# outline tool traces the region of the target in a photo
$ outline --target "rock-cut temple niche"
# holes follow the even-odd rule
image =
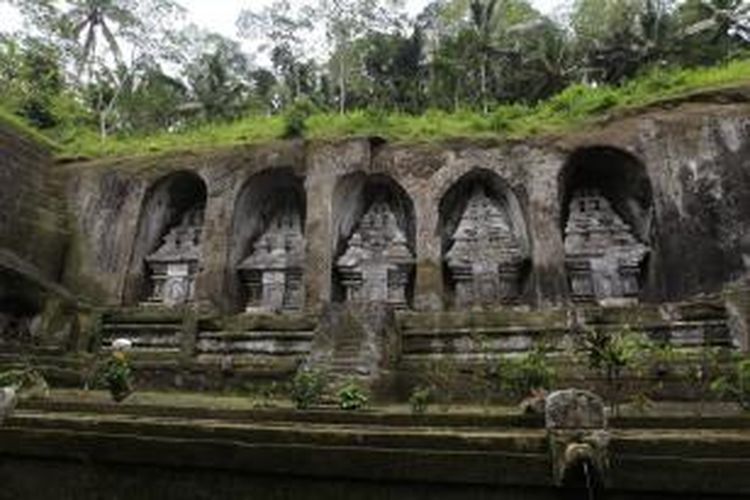
[[[607,148],[592,148],[574,154],[564,172],[566,193],[564,236],[565,260],[573,300],[615,304],[636,301],[641,291],[641,276],[651,248],[646,242],[650,231],[650,186],[643,167],[634,159],[623,152]]]
[[[195,288],[195,278],[198,272],[201,258],[201,240],[203,224],[204,205],[197,205],[187,210],[180,218],[176,225],[171,228],[164,237],[160,246],[145,258],[148,267],[151,284],[151,292],[147,301],[169,305],[183,304],[190,301],[194,298]]]
[[[519,297],[528,255],[523,219],[512,194],[495,175],[487,171],[475,171],[464,178],[447,193],[441,205],[441,217],[443,221],[443,238],[444,262],[453,294],[454,305],[458,308],[516,302]]]
[[[191,172],[179,172],[160,179],[147,193],[140,217],[133,259],[133,268],[138,300],[152,304],[161,304],[170,306],[187,303],[194,299],[196,277],[200,269],[203,223],[206,198],[206,188],[201,178]]]
[[[413,226],[413,215],[410,201],[400,187],[377,176],[365,182],[363,178],[350,179],[348,188],[356,193],[348,192],[351,205],[348,209],[361,216],[347,219],[352,226],[335,263],[340,285],[343,289],[344,300],[351,302],[384,302],[396,308],[406,308],[409,304],[411,283],[415,261],[413,246],[413,235],[410,230]]]
[[[240,285],[241,307],[248,311],[288,311],[301,309],[304,304],[304,292],[302,280],[305,251],[304,226],[305,201],[302,181],[288,169],[260,173],[252,178],[245,187],[238,200],[235,216],[235,239],[237,247],[232,250]]]
[[[568,222],[565,229],[565,242],[566,264],[570,278],[572,293],[576,300],[603,300],[615,298],[636,298],[640,290],[639,280],[642,264],[649,251],[648,247],[637,240],[630,226],[616,213],[607,199],[596,191],[582,191],[573,195],[570,204]]]

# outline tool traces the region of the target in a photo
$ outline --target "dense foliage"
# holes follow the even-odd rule
[[[690,87],[695,74],[711,85],[711,76],[689,68],[722,64],[726,82],[748,76],[745,60],[750,42],[750,6],[742,0],[574,0],[567,12],[555,17],[541,15],[527,0],[434,0],[417,17],[407,17],[399,0],[308,0],[293,3],[281,0],[262,10],[243,10],[237,22],[241,37],[258,42],[258,54],[247,53],[240,42],[179,22],[184,11],[175,0],[8,0],[24,13],[25,28],[17,33],[0,35],[0,102],[7,115],[18,117],[55,140],[75,155],[132,152],[122,139],[159,150],[175,136],[199,139],[204,135],[230,135],[229,142],[300,136],[320,136],[373,132],[421,138],[437,135],[432,129],[451,129],[443,136],[494,133],[524,134],[616,107],[645,103],[647,98]],[[142,141],[143,136],[157,137],[152,146]],[[118,141],[104,141],[115,134]]]

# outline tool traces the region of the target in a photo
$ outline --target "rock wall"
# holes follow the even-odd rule
[[[70,178],[66,192],[75,222],[75,251],[65,279],[71,288],[84,290],[111,305],[137,301],[127,290],[134,263],[137,227],[144,214],[148,190],[164,176],[179,171],[194,172],[207,184],[201,267],[196,281],[196,298],[200,302],[230,313],[238,310],[236,269],[229,265],[245,257],[236,255],[237,249],[251,248],[245,238],[262,231],[238,230],[236,222],[255,217],[235,211],[258,206],[246,198],[248,184],[277,170],[300,179],[304,185],[306,246],[303,273],[306,306],[313,309],[337,296],[333,267],[355,223],[351,220],[357,206],[353,178],[387,178],[406,194],[413,207],[413,219],[405,224],[413,230],[416,261],[412,303],[416,310],[436,310],[450,307],[452,302],[445,276],[441,202],[455,184],[481,170],[484,176],[495,176],[517,206],[512,217],[527,232],[529,263],[519,289],[518,303],[536,307],[569,303],[570,298],[563,234],[571,192],[568,171],[585,152],[604,148],[617,154],[602,157],[586,167],[586,178],[623,171],[623,181],[601,183],[624,191],[613,203],[625,206],[624,218],[651,247],[642,275],[641,301],[662,302],[717,291],[744,272],[739,242],[750,227],[750,106],[747,94],[720,94],[642,111],[574,134],[515,142],[452,141],[439,144],[388,144],[380,140],[356,139],[334,142],[292,142],[200,152],[85,162],[64,167]]]
[[[0,251],[10,252],[38,270],[41,278],[56,280],[60,277],[64,257],[66,232],[65,227],[66,217],[62,192],[63,185],[62,178],[55,172],[50,151],[26,138],[8,126],[0,123]]]

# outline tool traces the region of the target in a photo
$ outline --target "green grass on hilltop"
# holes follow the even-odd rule
[[[409,142],[427,142],[454,138],[527,137],[531,135],[565,131],[582,125],[606,113],[636,108],[695,92],[750,83],[750,58],[709,68],[691,69],[662,69],[654,70],[619,87],[605,86],[594,88],[584,85],[572,85],[556,96],[532,106],[518,105],[503,105],[486,115],[473,111],[450,112],[431,110],[417,116],[400,113],[356,111],[345,114],[323,113],[314,114],[305,120],[305,137],[311,139],[333,139],[357,136],[380,136],[392,141]],[[285,131],[285,118],[281,116],[254,116],[223,124],[208,124],[177,133],[164,132],[147,136],[112,137],[103,142],[93,130],[77,130],[60,139],[62,156],[98,158],[183,150],[196,150],[214,147],[266,142],[282,138]]]
[[[23,119],[7,111],[0,107],[0,126],[6,126],[20,133],[21,135],[38,142],[47,147],[53,150],[58,150],[59,146],[51,139],[26,123]]]

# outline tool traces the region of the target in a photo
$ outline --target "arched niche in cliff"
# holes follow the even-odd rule
[[[439,205],[441,249],[445,287],[451,303],[457,308],[516,303],[523,293],[530,269],[530,245],[525,218],[517,197],[508,184],[497,174],[491,170],[476,168],[463,176],[443,195]]]
[[[44,298],[41,291],[32,283],[23,278],[20,274],[0,266],[0,349],[24,347],[28,348],[33,340],[33,335],[39,321],[43,306]]]
[[[302,282],[305,248],[304,236],[306,209],[306,197],[302,178],[296,176],[290,167],[263,171],[251,177],[241,190],[236,201],[233,217],[231,244],[229,250],[228,282],[233,306],[238,310],[264,310],[268,311],[297,310],[303,307],[304,292]]]
[[[396,308],[408,308],[412,302],[416,256],[415,213],[414,204],[406,191],[395,181],[387,175],[357,173],[346,176],[339,180],[334,192],[333,205],[333,300],[343,302],[385,302]]]
[[[125,303],[148,302],[174,305],[191,301],[194,297],[196,276],[200,268],[203,219],[207,197],[206,185],[202,178],[193,172],[182,171],[170,174],[156,181],[146,192],[140,214],[129,274],[130,283],[126,291]]]
[[[561,227],[565,245],[565,261],[573,300],[616,304],[636,301],[640,294],[648,264],[651,247],[653,195],[651,185],[644,165],[632,155],[620,149],[602,146],[579,149],[570,156],[561,173]]]

